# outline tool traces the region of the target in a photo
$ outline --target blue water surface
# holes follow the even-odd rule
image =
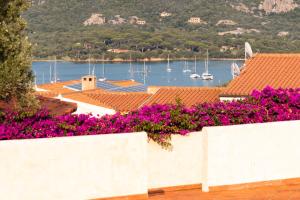
[[[169,63],[173,71],[167,72],[167,62],[146,62],[146,70],[144,70],[144,62],[138,62],[132,63],[132,70],[130,70],[130,63],[105,63],[105,77],[109,80],[122,80],[133,79],[146,85],[157,86],[216,86],[225,84],[232,79],[231,70],[231,65],[233,61],[227,60],[223,61],[209,61],[209,72],[214,75],[214,80],[208,81],[197,79],[191,79],[190,76],[195,70],[193,61],[189,61],[188,65],[192,72],[190,73],[183,73],[184,61],[174,61]],[[99,78],[103,76],[103,72],[102,63],[95,64],[66,62],[57,62],[57,78],[61,81],[80,79],[82,76],[92,73],[94,67],[95,75]],[[32,66],[36,76],[36,80],[37,84],[48,83],[50,82],[50,65],[54,66],[54,62],[34,62]],[[204,61],[197,61],[197,65],[196,72],[201,75],[204,71]],[[241,61],[234,61],[240,66],[244,63]],[[53,79],[53,68],[52,66],[52,81]]]

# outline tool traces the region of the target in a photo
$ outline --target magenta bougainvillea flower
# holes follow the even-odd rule
[[[140,131],[146,131],[150,139],[154,140],[164,147],[170,147],[170,140],[172,134],[186,135],[191,132],[196,131],[201,131],[204,126],[224,126],[238,124],[258,123],[291,120],[300,120],[300,88],[296,89],[274,89],[270,87],[266,87],[263,91],[253,91],[250,97],[239,101],[211,103],[207,103],[201,104],[188,108],[181,104],[173,105],[159,105],[145,106],[138,110],[129,113],[125,115],[118,113],[114,115],[107,115],[100,118],[93,117],[92,115],[68,115],[53,117],[48,114],[47,110],[43,109],[34,114],[28,113],[19,113],[7,111],[0,113],[0,140],[22,139],[45,138],[71,136],[126,133]]]

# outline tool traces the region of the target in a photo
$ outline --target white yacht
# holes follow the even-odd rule
[[[213,80],[214,76],[213,78],[213,75],[208,72],[208,49],[207,51],[207,59],[205,61],[205,72],[201,74],[203,75],[200,77],[204,80]]]
[[[195,57],[194,69],[194,73],[190,75],[190,78],[195,79],[201,78],[202,77],[198,74],[197,73],[197,64],[196,55]]]

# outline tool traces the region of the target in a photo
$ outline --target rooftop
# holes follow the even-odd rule
[[[183,104],[187,106],[191,106],[199,103],[210,102],[215,102],[219,101],[219,95],[222,91],[225,88],[217,87],[161,87],[146,103],[145,101],[145,105],[160,104],[176,104],[176,99],[180,99]]]
[[[56,94],[56,96],[60,94],[64,94],[74,92],[74,90],[69,89],[64,87],[64,86],[69,85],[78,84],[82,82],[79,80],[72,80],[70,81],[66,81],[62,82],[52,83],[38,85],[38,88],[45,90],[47,90],[48,93]],[[44,96],[46,94],[43,92],[39,92],[41,93],[39,94]]]
[[[66,98],[90,104],[102,107],[113,109],[120,112],[126,112],[138,109],[139,106],[151,96],[150,94],[144,93],[136,93],[138,92],[131,93],[125,92],[127,93],[117,92],[105,92],[101,90],[90,90],[92,91],[77,92],[64,95],[64,98]]]
[[[76,103],[72,103],[63,101],[58,100],[60,99],[55,99],[51,97],[46,97],[38,95],[37,94],[37,99],[38,99],[42,108],[46,108],[48,109],[50,114],[56,116],[58,116],[66,114],[70,114],[76,111],[77,110],[77,106]],[[0,101],[0,110],[3,110],[7,108],[11,107],[11,103],[7,103],[2,101]]]
[[[69,81],[40,85],[37,87],[48,91],[40,91],[35,93],[41,96],[53,98],[61,94],[64,98],[97,106],[112,109],[121,112],[126,112],[136,110],[144,105],[161,104],[176,104],[176,99],[180,99],[183,104],[187,106],[191,106],[199,103],[208,102],[215,102],[219,100],[219,95],[224,88],[192,87],[155,87],[155,91],[151,94],[144,91],[134,91],[132,87],[144,86],[139,83],[131,80],[99,82],[101,83],[101,87],[106,85],[113,89],[106,89],[98,88],[94,90],[81,91],[77,91],[64,87],[80,83],[79,79],[74,81]],[[125,91],[117,91],[123,88],[128,89]]]
[[[238,77],[231,81],[221,94],[221,96],[225,97],[246,96],[250,95],[253,90],[261,90],[267,86],[270,86],[274,88],[300,88],[300,54],[257,54],[252,58],[246,61],[244,69]]]

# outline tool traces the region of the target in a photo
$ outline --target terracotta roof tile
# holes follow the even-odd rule
[[[54,98],[58,96],[58,94],[54,92],[44,91],[37,91],[39,92],[35,92],[35,95],[49,98]]]
[[[37,96],[37,98],[39,101],[41,108],[46,108],[49,112],[50,114],[54,116],[58,116],[75,112],[77,109],[77,104],[75,103],[73,103],[61,101],[59,99],[49,98],[41,96]],[[0,101],[0,110],[4,110],[12,107],[11,102],[6,102]]]
[[[120,112],[126,112],[138,109],[139,106],[148,99],[151,95],[150,95],[146,93],[132,93],[104,92],[99,90],[95,90],[93,91],[89,91],[72,93],[64,95],[65,98],[68,98],[76,101],[80,101],[86,103],[94,105],[113,109]]]
[[[241,72],[240,76],[231,81],[224,91],[222,92],[221,96],[246,96],[250,95],[252,91],[256,89],[261,90],[267,86],[271,86],[275,88],[296,88],[300,87],[300,54],[257,54],[256,56],[250,59],[246,62],[246,66],[242,72]]]
[[[200,87],[163,87],[157,91],[149,100],[144,103],[144,105],[161,104],[174,104],[176,103],[176,99],[180,99],[183,104],[190,107],[191,106],[199,103],[210,102],[215,102],[219,101],[219,95],[222,91],[225,88],[220,88],[214,87],[216,88]]]
[[[38,85],[38,88],[40,88],[56,94],[58,95],[59,94],[64,94],[72,92],[74,92],[75,91],[70,89],[64,88],[64,86],[80,83],[80,80],[70,80],[72,81],[68,81],[53,83]]]

